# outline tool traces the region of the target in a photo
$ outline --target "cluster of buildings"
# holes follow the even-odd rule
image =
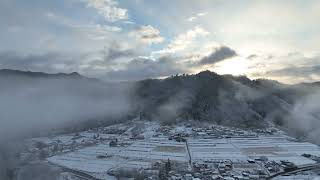
[[[93,129],[89,131],[52,137],[30,139],[28,150],[25,154],[25,158],[30,154],[43,154],[51,163],[85,173],[92,174],[99,179],[113,179],[110,177],[137,177],[152,180],[164,179],[177,180],[210,180],[221,179],[232,180],[263,179],[293,171],[310,164],[316,164],[320,162],[320,148],[312,143],[292,141],[280,131],[274,128],[270,129],[251,131],[214,125],[206,126],[194,126],[186,124],[171,126],[162,126],[153,122],[127,123]]]

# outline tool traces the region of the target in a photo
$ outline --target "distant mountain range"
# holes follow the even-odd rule
[[[5,77],[12,77],[17,76],[22,77],[39,78],[65,78],[82,79],[90,79],[84,76],[83,76],[76,72],[73,72],[69,74],[65,73],[58,73],[52,74],[41,72],[24,71],[7,69],[0,69],[0,75],[2,78]]]
[[[308,136],[309,131],[314,131],[314,134],[318,134],[318,130],[312,129],[312,124],[317,125],[320,120],[320,111],[317,105],[314,109],[313,95],[316,99],[320,91],[320,82],[291,85],[282,84],[276,81],[263,79],[251,80],[244,76],[219,75],[213,72],[208,71],[204,71],[194,75],[186,75],[172,76],[165,79],[147,79],[128,84],[126,92],[129,97],[130,111],[127,112],[128,117],[138,117],[142,119],[154,120],[158,120],[165,124],[169,124],[185,120],[207,121],[230,126],[235,126],[245,128],[263,128],[267,126],[274,125],[285,128],[292,132],[301,136]],[[96,79],[87,78],[75,72],[68,74],[61,73],[57,74],[50,74],[39,72],[29,72],[5,69],[0,71],[0,83],[9,83],[2,80],[12,76],[16,79],[27,77],[32,79],[36,78],[55,79],[64,79],[88,82],[94,82],[102,86],[106,85],[103,82]],[[119,87],[120,83],[108,83],[107,86]],[[305,121],[309,123],[308,127],[301,127],[301,121]],[[107,93],[102,98],[108,98]],[[98,88],[96,85],[91,88]]]

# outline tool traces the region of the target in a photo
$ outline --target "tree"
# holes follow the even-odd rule
[[[158,175],[159,179],[160,180],[167,180],[168,179],[167,176],[166,172],[164,171],[166,171],[164,167],[161,167],[159,171],[159,177]]]
[[[165,168],[167,176],[168,174],[171,170],[171,163],[169,158],[165,164]]]
[[[59,144],[54,144],[53,149],[52,148],[53,153],[55,153],[59,151]]]
[[[43,160],[50,155],[48,153],[46,150],[42,149],[39,154],[39,159],[41,160]]]
[[[39,149],[42,149],[46,147],[47,145],[44,143],[39,141],[35,143],[35,147]]]

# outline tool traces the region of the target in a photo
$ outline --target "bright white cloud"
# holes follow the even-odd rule
[[[128,19],[128,14],[127,9],[117,7],[119,3],[113,0],[87,0],[87,6],[93,8],[95,8],[98,12],[101,15],[108,21],[113,22],[121,20],[125,20]]]
[[[238,57],[234,58],[228,59],[227,60],[219,62],[213,66],[212,70],[220,74],[225,74],[240,75],[244,75],[250,73],[250,69],[249,68],[251,64],[250,65],[250,61],[247,60],[242,57]]]
[[[203,13],[198,13],[197,16],[204,16],[208,13],[205,12],[201,12]]]
[[[152,26],[150,25],[146,25],[148,26],[141,26],[130,32],[129,35],[130,37],[134,37],[135,38],[140,42],[144,44],[155,44],[160,43],[164,41],[164,38],[160,35],[160,31]]]
[[[187,20],[190,22],[191,22],[197,19],[197,17],[191,16],[193,17],[189,17]]]
[[[198,13],[194,16],[189,17],[187,20],[187,21],[191,22],[197,20],[199,16],[200,17],[204,16],[208,13],[204,12],[199,12],[201,13]]]
[[[159,51],[154,52],[154,54],[158,54],[173,53],[186,49],[188,46],[192,45],[197,38],[203,36],[201,37],[209,35],[210,33],[201,27],[200,26],[196,26],[196,27],[184,33],[180,34],[173,39],[168,45],[167,47]]]

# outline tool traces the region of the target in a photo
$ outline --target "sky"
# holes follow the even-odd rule
[[[294,83],[320,81],[320,0],[237,0],[111,0],[0,0],[0,70],[5,68],[53,73],[62,72],[69,73],[75,71],[87,76],[99,78],[108,81],[117,81],[138,80],[148,78],[161,78],[177,74],[191,74],[206,70],[214,71],[220,74],[245,75],[252,79],[261,78],[273,79],[285,83]]]

